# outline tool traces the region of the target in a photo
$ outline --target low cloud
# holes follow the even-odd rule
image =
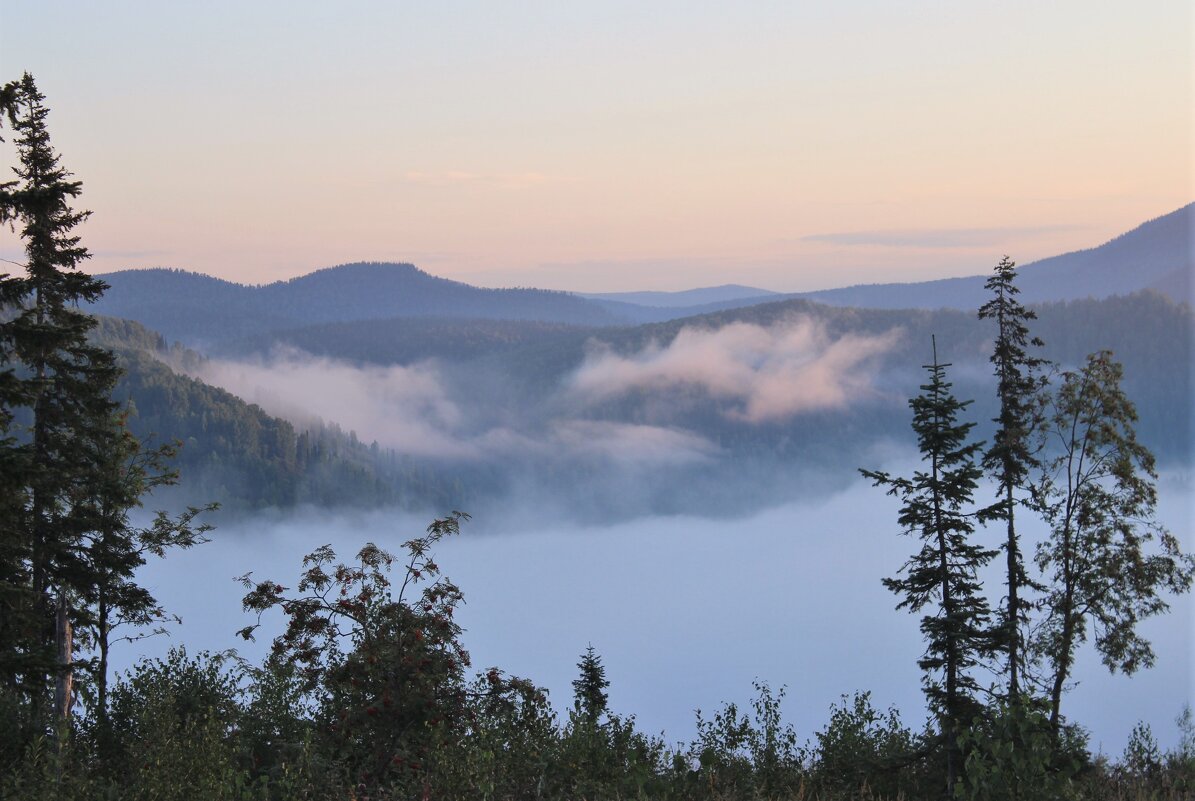
[[[277,348],[265,359],[250,361],[208,361],[195,376],[300,425],[318,420],[338,423],[343,429],[357,432],[361,438],[406,454],[452,458],[475,458],[476,449],[453,434],[464,420],[459,406],[449,398],[437,370],[430,364],[360,367],[327,358],[317,357],[292,348]]]
[[[805,412],[844,407],[853,400],[872,392],[870,360],[892,348],[898,335],[895,331],[876,337],[847,335],[833,341],[819,325],[805,317],[769,328],[738,322],[717,329],[683,328],[666,348],[654,343],[633,356],[622,356],[603,346],[591,354],[570,380],[572,394],[589,401],[600,401],[638,390],[653,391],[695,387],[731,405],[724,412],[728,417],[750,423],[775,422]]]
[[[451,384],[434,362],[426,362],[409,366],[359,366],[280,346],[265,358],[247,361],[209,360],[193,374],[300,426],[318,422],[333,422],[367,442],[376,440],[381,446],[409,455],[454,460],[481,460],[502,461],[559,457],[627,466],[682,466],[709,461],[718,448],[694,432],[662,427],[564,417],[546,421],[524,420],[518,428],[505,425],[478,428],[469,398],[454,399]],[[481,390],[476,397],[487,397],[491,394]]]
[[[891,348],[897,332],[872,337],[849,335],[834,339],[807,317],[766,328],[738,322],[715,330],[685,327],[667,347],[655,344],[626,357],[598,345],[559,390],[527,405],[498,377],[466,373],[453,364],[430,361],[404,366],[357,365],[281,346],[260,359],[241,361],[209,360],[192,374],[301,427],[325,421],[403,455],[447,461],[500,465],[505,474],[550,465],[582,464],[616,473],[639,468],[679,470],[710,465],[724,455],[721,447],[677,417],[667,399],[670,390],[695,391],[715,400],[724,419],[748,425],[781,421],[806,412],[840,408],[875,392],[876,367],[872,359]],[[594,404],[638,390],[660,393],[653,418],[596,416]]]
[[[607,460],[646,466],[675,466],[708,462],[718,449],[706,439],[689,431],[653,426],[605,421],[572,420],[555,423],[552,437],[571,453],[582,456],[597,457]]]
[[[802,237],[802,241],[851,246],[871,246],[943,249],[960,248],[989,247],[1074,229],[1074,226],[1058,225],[1054,226],[971,228],[880,230],[816,234]]]

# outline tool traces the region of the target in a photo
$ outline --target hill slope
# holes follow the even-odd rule
[[[129,428],[142,440],[159,443],[177,440],[183,444],[175,463],[183,480],[177,489],[156,493],[186,503],[218,502],[228,510],[269,507],[288,507],[303,503],[329,506],[395,504],[415,508],[450,508],[460,500],[445,489],[451,482],[438,475],[432,465],[420,465],[360,442],[354,432],[343,433],[333,422],[297,427],[217,387],[213,387],[173,369],[167,362],[196,362],[203,358],[179,348],[168,349],[162,336],[133,321],[100,317],[94,340],[116,352],[125,372],[113,395],[130,406]]]

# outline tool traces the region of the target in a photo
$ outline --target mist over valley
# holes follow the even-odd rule
[[[432,516],[457,507],[474,515],[459,539],[444,544],[439,559],[467,597],[461,620],[478,669],[494,663],[543,683],[557,703],[567,703],[576,653],[593,642],[612,673],[612,707],[635,711],[644,726],[678,740],[693,736],[693,708],[747,701],[754,678],[789,687],[785,706],[806,738],[844,694],[870,689],[879,708],[895,705],[914,728],[926,714],[915,665],[921,650],[915,617],[897,609],[880,579],[896,572],[910,548],[895,522],[897,503],[859,478],[858,467],[908,473],[917,466],[907,400],[918,392],[934,341],[979,436],[992,436],[991,329],[966,309],[855,309],[764,295],[736,308],[641,325],[597,325],[540,315],[540,319],[415,316],[340,319],[242,334],[259,323],[231,326],[232,337],[198,350],[119,326],[106,335],[132,359],[144,357],[182,382],[198,379],[291,428],[296,442],[322,431],[354,468],[298,479],[300,488],[269,503],[243,496],[209,459],[193,465],[200,491],[162,497],[197,502],[204,491],[228,491],[211,544],[144,570],[165,603],[188,621],[178,634],[188,644],[219,649],[240,610],[235,586],[221,594],[218,583],[245,569],[284,580],[297,574],[300,555],[329,541],[345,557],[368,540],[393,550]],[[1125,365],[1124,386],[1140,411],[1139,436],[1162,460],[1160,520],[1191,550],[1191,373],[1192,320],[1190,306],[1149,290],[1130,295],[1039,303],[1034,331],[1060,369],[1074,369],[1091,352],[1109,348]],[[1169,614],[1146,624],[1158,654],[1158,666],[1131,680],[1108,674],[1090,647],[1083,652],[1070,708],[1098,748],[1117,753],[1136,720],[1148,720],[1162,742],[1175,742],[1174,716],[1192,691],[1191,602],[1183,597]],[[376,492],[351,494],[364,469]],[[169,436],[169,416],[156,415],[160,436]],[[419,466],[418,483],[393,465]],[[990,526],[980,533],[994,546],[1000,533]],[[999,571],[990,569],[989,586],[998,594]],[[132,395],[140,415],[155,407]]]

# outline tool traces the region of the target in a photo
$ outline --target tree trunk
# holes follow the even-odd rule
[[[68,730],[73,700],[73,631],[69,617],[69,610],[66,591],[59,590],[56,620],[57,667],[56,676],[54,710],[56,728],[64,738]]]
[[[1012,483],[1006,483],[1007,539],[1006,545],[1008,578],[1008,639],[1009,698],[1014,701],[1019,695],[1019,663],[1020,659],[1019,646],[1019,587],[1020,577],[1018,568],[1019,562],[1019,552],[1014,522],[1014,504]]]
[[[1054,739],[1058,739],[1060,727],[1060,700],[1070,668],[1075,635],[1074,596],[1074,578],[1069,556],[1063,573],[1066,584],[1062,611],[1063,617],[1062,640],[1057,654],[1054,679],[1051,689],[1051,704],[1050,723]],[[1066,543],[1069,547],[1069,536]]]
[[[102,590],[99,594],[97,610],[98,623],[97,628],[97,642],[99,653],[99,658],[96,676],[97,688],[97,715],[102,728],[106,727],[108,718],[107,705],[107,686],[109,645],[109,632],[110,626],[108,618],[109,613],[106,594]]]

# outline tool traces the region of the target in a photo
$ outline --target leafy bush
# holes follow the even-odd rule
[[[849,698],[844,695],[840,705],[832,706],[830,720],[825,729],[815,734],[816,744],[811,755],[812,782],[820,793],[850,797],[859,794],[887,797],[905,793],[915,796],[927,791],[922,788],[923,778],[916,768],[926,754],[926,748],[919,738],[904,726],[895,707],[882,714],[872,706],[870,692],[860,692]]]
[[[968,801],[1033,801],[1062,800],[1079,797],[1079,778],[1087,759],[1085,744],[1080,733],[1072,729],[1063,729],[1057,740],[1045,705],[1025,696],[1014,701],[1001,703],[993,709],[987,719],[977,719],[971,728],[959,738],[965,758],[964,775],[956,792],[959,797]]]

